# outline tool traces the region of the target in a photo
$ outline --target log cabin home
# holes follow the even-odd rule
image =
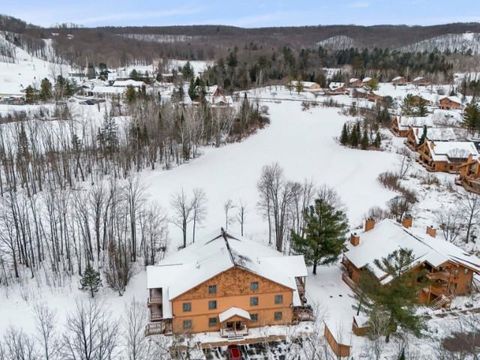
[[[354,88],[360,88],[364,86],[364,85],[361,79],[355,78],[351,78],[349,81],[349,87]]]
[[[334,96],[335,95],[347,95],[349,94],[349,90],[346,87],[344,82],[330,82],[327,91],[326,89],[326,94]]]
[[[214,107],[228,107],[233,105],[233,100],[231,96],[227,95],[226,94],[224,89],[219,86],[215,85],[207,88],[206,89],[205,101]]]
[[[401,76],[398,76],[392,79],[392,84],[396,86],[403,86],[408,84],[408,83],[405,77]]]
[[[149,290],[148,307],[150,311],[150,320],[146,327],[146,335],[172,335],[210,333],[221,339],[241,341],[246,336],[251,344],[252,336],[248,330],[273,325],[293,325],[305,320],[313,320],[312,308],[306,303],[305,292],[307,270],[303,256],[286,256],[262,244],[227,234],[223,229],[218,236],[191,245],[166,258],[157,265],[147,267],[147,286]]]
[[[431,127],[433,126],[433,120],[431,116],[423,117],[396,116],[392,118],[391,130],[396,136],[401,137],[407,137],[411,128],[414,127],[419,127],[423,128],[424,126]]]
[[[457,137],[455,133],[452,128],[446,128],[426,127],[426,140],[437,142],[444,141],[456,141]],[[420,145],[421,139],[425,130],[424,127],[417,126],[415,127],[410,127],[407,133],[407,138],[405,142],[408,147],[413,151],[416,151]]]
[[[437,172],[458,173],[460,165],[464,164],[470,156],[476,159],[479,155],[477,148],[473,142],[463,141],[436,141],[427,140],[417,148],[418,156],[417,160],[420,164],[425,167],[428,171]]]
[[[464,187],[468,191],[478,194],[480,194],[480,159],[470,156],[465,163],[460,165],[458,171],[459,175],[456,180],[456,184]]]
[[[453,96],[449,96],[447,97],[443,97],[443,98],[439,100],[439,108],[443,110],[461,110],[463,107],[461,100],[458,98]]]
[[[358,289],[363,270],[369,270],[382,285],[387,284],[393,279],[374,264],[375,260],[385,258],[394,251],[403,248],[413,250],[415,260],[410,266],[408,271],[424,271],[429,282],[418,294],[419,303],[439,307],[448,306],[455,296],[467,295],[471,293],[472,289],[473,276],[480,273],[480,259],[467,253],[462,249],[449,242],[437,237],[437,231],[433,226],[429,226],[423,232],[413,226],[413,219],[409,216],[405,216],[401,224],[389,219],[382,220],[377,223],[371,218],[366,220],[363,231],[351,234],[350,242],[347,246],[348,250],[344,254],[342,261],[344,268],[343,280],[354,289]]]
[[[417,77],[412,80],[412,84],[414,84],[416,86],[426,86],[430,85],[430,81],[429,80],[425,78],[420,76],[421,77]]]

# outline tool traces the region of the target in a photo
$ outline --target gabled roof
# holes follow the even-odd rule
[[[237,316],[246,319],[251,320],[250,314],[247,311],[240,308],[234,307],[232,307],[227,310],[219,314],[219,321],[222,323],[231,318],[235,316]]]
[[[397,76],[393,78],[392,81],[393,82],[398,81],[404,79],[404,77],[402,76]]]
[[[401,248],[412,250],[415,260],[411,265],[412,268],[420,264],[426,262],[435,268],[449,261],[462,265],[480,273],[480,258],[469,254],[459,247],[438,237],[433,238],[414,229],[406,229],[401,225],[390,219],[384,219],[376,224],[372,230],[360,233],[360,244],[355,246],[348,244],[348,251],[344,254],[358,269],[369,268],[377,278],[383,282],[387,282],[390,280],[385,273],[374,264],[375,260],[388,256],[392,252]]]
[[[430,116],[422,117],[418,117],[402,116],[397,118],[399,131],[400,130],[407,130],[411,127],[421,127],[425,126],[430,127],[434,125],[433,118]]]
[[[432,160],[437,161],[447,161],[450,159],[467,159],[470,155],[474,158],[477,158],[479,155],[478,151],[474,143],[466,141],[465,142],[457,141],[439,142],[427,141],[427,146],[429,147],[432,159]]]
[[[438,101],[450,100],[448,101],[454,102],[460,105],[462,104],[462,103],[461,99],[456,96],[446,96],[442,98]]]
[[[427,139],[433,141],[454,141],[458,138],[452,128],[442,128],[429,127],[427,130]],[[419,126],[420,127],[411,127],[414,137],[415,141],[418,145],[423,134],[424,128]]]
[[[285,256],[281,253],[269,247],[254,241],[222,232],[216,236],[209,237],[175,253],[162,260],[158,265],[147,267],[147,288],[162,288],[164,297],[163,302],[166,306],[172,300],[191,289],[212,278],[232,268],[240,268],[294,290],[294,303],[300,302],[294,277],[302,277],[307,276],[307,270],[303,256]],[[167,309],[166,314],[171,314],[171,310]]]

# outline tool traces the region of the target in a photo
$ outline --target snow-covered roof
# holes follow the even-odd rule
[[[456,96],[447,96],[442,98],[441,97],[440,101],[446,100],[447,99],[453,102],[460,104],[462,104],[462,102],[460,98]]]
[[[411,127],[423,127],[425,126],[430,127],[434,125],[433,123],[433,119],[431,116],[421,117],[416,117],[402,116],[398,118],[398,126],[399,130],[407,130]]]
[[[345,86],[345,83],[343,82],[330,82],[329,87],[329,89],[333,91],[343,87]]]
[[[141,81],[137,81],[132,79],[127,79],[129,80],[116,80],[113,84],[112,86],[117,87],[125,87],[130,86],[137,87],[141,87],[145,85],[145,83]]]
[[[227,310],[219,314],[219,321],[222,323],[231,318],[235,316],[237,316],[246,319],[251,320],[250,314],[247,311],[240,308],[234,307],[232,307]]]
[[[350,83],[358,82],[360,80],[357,78],[352,78],[349,80],[349,84]]]
[[[470,155],[474,158],[477,158],[479,154],[477,148],[473,142],[463,141],[458,141],[438,142],[428,141],[427,143],[431,152],[432,160],[437,161],[447,161],[450,159],[467,159]]]
[[[420,77],[422,76],[418,77],[417,77],[413,79],[413,82],[416,82],[424,80],[424,77]]]
[[[452,128],[442,128],[431,127],[427,129],[426,138],[432,141],[453,141],[457,140],[457,136]],[[423,127],[412,127],[413,132],[416,143],[419,144],[421,138],[423,133]]]
[[[293,303],[300,305],[295,278],[307,276],[307,270],[303,256],[286,256],[267,246],[244,238],[227,234],[225,238],[217,233],[217,236],[212,236],[203,241],[198,242],[167,257],[157,265],[147,267],[147,288],[163,288],[164,317],[171,316],[171,300],[200,284],[225,271],[236,267],[241,268],[294,290]]]
[[[344,255],[359,269],[368,267],[378,279],[388,282],[387,274],[375,265],[374,261],[382,258],[401,248],[412,250],[415,261],[410,265],[413,267],[425,262],[429,263],[432,267],[437,267],[448,261],[454,262],[470,268],[480,273],[480,259],[467,253],[462,249],[453,244],[438,237],[432,237],[413,228],[407,229],[400,224],[390,219],[385,219],[375,224],[373,229],[359,234],[360,238],[360,244],[356,246],[348,244],[348,250]]]
[[[392,82],[399,81],[405,78],[402,76],[398,76],[394,78],[393,77]]]
[[[362,81],[363,83],[367,83],[373,79],[370,77],[365,77]]]

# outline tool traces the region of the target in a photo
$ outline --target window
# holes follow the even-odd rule
[[[217,308],[217,302],[216,300],[212,300],[208,302],[208,308],[209,310],[213,310]]]
[[[217,318],[215,317],[211,318],[209,318],[209,327],[216,327],[218,323]]]
[[[209,285],[208,288],[208,293],[211,294],[216,294],[217,292],[217,286],[215,285]]]
[[[259,288],[259,284],[256,280],[255,282],[251,282],[250,286],[250,290],[255,291],[257,291]]]
[[[280,295],[275,295],[275,304],[282,304],[283,302],[283,295],[279,294]]]
[[[184,303],[182,304],[183,310],[183,312],[190,312],[191,310],[191,303],[187,302],[189,303]]]
[[[184,330],[188,330],[192,328],[192,320],[184,320],[183,323],[183,328]]]
[[[282,320],[282,312],[275,312],[274,315],[274,319],[275,321],[279,321]]]
[[[258,297],[250,297],[250,306],[257,306],[259,302]]]
[[[251,320],[253,322],[257,322],[258,320],[258,314],[256,313],[252,314],[250,314]]]

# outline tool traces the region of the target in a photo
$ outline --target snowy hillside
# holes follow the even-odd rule
[[[336,50],[341,50],[348,49],[354,47],[355,47],[355,43],[353,39],[350,37],[342,35],[337,35],[339,36],[334,36],[318,42],[317,43],[316,45],[319,46],[329,49]]]
[[[436,49],[442,52],[456,52],[465,53],[470,51],[474,54],[480,54],[480,33],[464,33],[462,34],[448,34],[421,41],[401,48],[402,51],[415,52],[432,51]]]
[[[20,95],[25,88],[29,85],[35,84],[38,89],[40,83],[43,78],[49,78],[53,83],[53,78],[61,74],[65,75],[70,71],[70,67],[66,65],[62,65],[40,59],[29,54],[26,51],[7,42],[3,36],[0,36],[0,45],[8,46],[14,56],[11,58],[2,58],[0,55],[0,95]]]

